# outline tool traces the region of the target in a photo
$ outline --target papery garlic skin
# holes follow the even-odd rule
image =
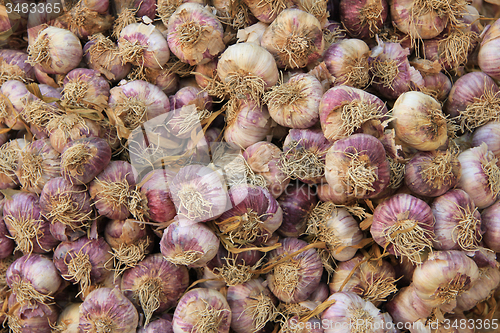
[[[163,232],[163,236],[160,242],[160,249],[165,260],[177,265],[186,265],[189,267],[202,267],[215,257],[219,248],[220,242],[215,233],[204,224],[198,223],[186,226],[180,226],[178,222],[174,222]]]
[[[254,183],[257,185],[266,186],[272,195],[277,198],[282,194],[286,187],[290,183],[290,179],[279,167],[279,158],[282,152],[277,146],[270,142],[260,141],[250,146],[243,152],[243,156],[251,169],[257,176],[261,176],[263,178],[264,184],[257,184],[256,182],[262,183],[262,179],[255,178],[255,181],[250,180],[250,183]]]
[[[31,254],[20,257],[11,264],[7,270],[5,277],[6,284],[12,289],[14,298],[23,305],[28,304],[32,302],[49,303],[51,298],[59,289],[63,282],[52,261],[47,256],[36,254]]]
[[[383,127],[382,122],[385,116],[388,112],[387,108],[382,100],[376,96],[360,89],[342,85],[331,88],[325,92],[321,99],[319,107],[319,111],[321,126],[325,136],[329,140],[333,142],[339,139],[343,139],[355,133],[364,133],[379,137],[383,135]]]
[[[414,263],[421,263],[423,251],[432,249],[432,240],[434,236],[434,219],[431,208],[426,202],[408,194],[397,194],[378,205],[373,214],[373,222],[370,231],[375,242],[392,254],[398,257],[403,256],[408,258]]]
[[[405,164],[405,171],[404,178],[405,184],[414,194],[431,197],[436,197],[444,194],[450,189],[457,186],[461,173],[460,163],[455,153],[450,150],[444,152],[437,150],[438,151],[419,152],[415,154],[409,162]]]
[[[128,138],[132,131],[145,122],[150,121],[170,110],[170,103],[168,98],[162,90],[156,86],[147,82],[141,80],[129,81],[125,85],[113,87],[110,91],[109,105],[112,110],[109,115],[111,124],[116,126],[118,131],[119,138]]]
[[[208,9],[197,3],[188,2],[179,6],[169,19],[168,24],[168,35],[167,39],[170,50],[182,61],[188,63],[193,66],[199,64],[207,63],[218,55],[225,47],[223,39],[223,28],[216,16],[211,13]]]
[[[409,286],[401,289],[392,300],[387,303],[387,309],[394,321],[394,323],[412,323],[424,318],[430,317],[432,308],[421,300],[416,293],[414,283]]]
[[[263,3],[259,0],[244,0],[244,2],[248,7],[253,15],[261,22],[269,24],[273,22],[280,13],[285,9],[294,7],[294,3],[292,0],[278,1],[273,0],[267,1]]]
[[[175,306],[177,302],[188,286],[189,282],[189,274],[187,268],[183,266],[177,266],[165,260],[160,252],[155,254],[149,255],[136,266],[125,271],[122,278],[120,287],[124,295],[134,304],[141,307],[146,317],[146,326],[153,314],[163,312],[170,308]]]
[[[219,292],[211,289],[201,288],[197,288],[191,290],[181,298],[175,310],[172,324],[175,333],[205,333],[208,327],[215,332],[224,333],[228,333],[230,329],[231,319],[231,310],[224,296]]]
[[[28,48],[29,57],[27,62],[38,67],[44,72],[48,74],[64,74],[77,67],[81,60],[83,55],[82,46],[78,37],[68,30],[49,26],[39,32],[36,38],[30,44]]]
[[[270,91],[264,97],[271,116],[275,122],[282,126],[292,128],[308,128],[314,125],[317,121],[319,117],[319,107],[321,98],[323,94],[323,88],[319,80],[310,74],[298,74],[293,76],[285,83],[278,86],[272,87]]]
[[[81,303],[71,303],[65,307],[59,316],[57,320],[56,327],[60,327],[64,329],[60,333],[79,333],[79,310]]]
[[[447,132],[447,121],[441,109],[441,104],[431,97],[420,92],[411,91],[401,94],[395,102],[392,112],[395,119],[393,122],[397,137],[410,146],[421,151],[427,151],[434,150],[445,144],[448,137]]]
[[[346,332],[345,327],[349,327],[350,331],[378,333],[386,333],[385,327],[392,323],[386,323],[384,317],[376,307],[370,302],[365,301],[356,294],[349,292],[340,292],[332,294],[328,299],[336,302],[325,310],[321,316],[322,321],[330,324],[325,328],[324,333],[335,333]]]
[[[180,169],[178,173],[169,181],[169,186],[173,201],[176,207],[179,220],[182,225],[187,225],[199,222],[205,222],[217,218],[227,209],[227,205],[229,201],[224,180],[220,174],[213,170],[207,167],[199,165],[189,165]]]
[[[259,278],[250,280],[240,285],[229,287],[227,291],[227,300],[232,312],[231,328],[238,333],[244,333],[262,330],[268,322],[272,322],[275,316],[277,310],[275,306],[277,302],[275,298],[266,286],[263,279]]]
[[[350,36],[357,38],[364,39],[372,37],[379,32],[387,18],[389,7],[387,1],[383,0],[374,0],[356,1],[342,0],[340,3],[340,21],[342,22]]]
[[[289,260],[274,267],[273,271],[267,275],[268,286],[271,291],[279,300],[289,303],[297,303],[306,300],[315,290],[319,284],[323,270],[321,259],[315,249],[308,249],[295,256]],[[293,253],[309,245],[304,241],[292,238],[286,238],[281,241],[282,246],[270,253],[270,260],[275,257]]]
[[[497,164],[498,160],[492,152],[488,150],[488,147],[484,142],[478,147],[467,149],[458,156],[461,166],[461,177],[459,183],[459,187],[468,193],[471,197],[475,204],[479,209],[486,208],[493,204],[496,200],[500,192],[500,185],[497,180],[500,174],[500,170]]]
[[[435,220],[434,231],[435,235],[434,244],[434,248],[441,250],[460,250],[469,251],[477,249],[482,238],[483,231],[481,229],[481,214],[477,210],[471,198],[465,191],[459,189],[455,189],[449,191],[443,195],[436,198],[433,202],[431,206]]]
[[[390,175],[389,165],[386,159],[385,150],[381,142],[373,136],[366,134],[354,134],[352,136],[336,141],[329,150],[326,156],[325,167],[325,176],[328,183],[336,192],[346,192],[348,197],[361,198],[369,198],[377,196],[380,193],[388,186]]]
[[[240,243],[253,243],[266,242],[279,227],[282,223],[283,211],[276,200],[267,189],[262,187],[248,184],[235,185],[230,189],[229,194],[233,208],[229,209],[220,216],[217,224],[221,232],[228,235],[230,239]],[[230,222],[234,218],[241,219],[240,221]]]
[[[125,333],[135,333],[138,323],[139,317],[137,311],[131,302],[123,295],[119,289],[103,288],[99,288],[90,293],[80,307],[80,318],[79,329],[84,332],[98,331],[101,329],[112,331],[117,331]]]
[[[479,277],[479,269],[472,259],[468,258],[462,251],[438,251],[430,254],[427,260],[421,266],[417,266],[413,275],[413,284],[415,288],[415,292],[422,301],[433,308],[438,307],[444,311],[450,312],[457,306],[457,297],[471,288]]]
[[[316,205],[318,200],[316,195],[315,195],[311,186],[303,186],[302,184],[292,183],[287,187],[282,195],[278,198],[278,202],[283,211],[283,219],[282,223],[277,231],[280,236],[285,237],[298,237],[307,229],[307,217]]]
[[[427,10],[423,9],[422,3],[416,5],[416,0],[392,0],[389,2],[391,10],[391,15],[394,25],[402,32],[411,36],[411,38],[430,39],[439,35],[444,29],[448,21],[448,15],[443,15],[436,10],[426,8]],[[417,14],[420,9],[423,13]]]
[[[279,76],[276,63],[271,53],[264,48],[253,43],[239,43],[228,47],[220,56],[217,66],[217,73],[223,83],[227,84],[229,89],[238,88],[238,90],[229,92],[243,95],[238,97],[240,99],[245,99],[244,94],[249,94],[255,88],[246,86],[243,87],[239,86],[237,81],[239,77],[254,76],[263,81],[255,84],[259,85],[258,91],[262,94],[264,90],[276,84]]]
[[[270,129],[272,124],[267,106],[259,106],[254,101],[250,100],[247,101],[236,102],[234,109],[231,109],[226,116],[226,128],[224,132],[224,139],[228,142],[233,143],[244,148],[246,148],[260,141],[264,140]]]
[[[261,46],[267,49],[275,57],[278,68],[303,68],[319,59],[324,50],[324,42],[321,24],[314,16],[302,10],[301,9],[287,9],[280,13],[264,32],[261,42]]]
[[[306,230],[306,234],[310,235],[317,239],[326,243],[326,247],[327,255],[339,261],[347,261],[354,257],[357,251],[357,245],[363,240],[363,235],[357,222],[351,214],[344,208],[337,207],[332,201],[319,204],[313,209],[308,218],[308,226]]]
[[[496,20],[488,29],[484,35],[480,45],[478,56],[478,64],[481,69],[481,71],[495,79],[498,80],[500,79],[500,63],[498,57],[498,51],[500,47],[499,43],[500,43],[499,35],[500,31],[500,20]]]
[[[496,203],[483,210],[481,214],[482,225],[485,231],[483,236],[483,240],[486,246],[490,249],[496,252],[500,252],[500,202],[497,201]]]
[[[490,151],[494,153],[495,157],[500,158],[500,121],[492,121],[480,127],[475,129],[472,135],[472,147],[479,147],[483,142],[487,144],[489,152]]]
[[[118,40],[118,52],[123,58],[124,63],[129,62],[137,66],[155,69],[160,69],[169,61],[170,53],[167,42],[161,33],[152,25],[146,25],[142,23],[133,23],[125,27],[120,33]],[[135,52],[131,52],[131,47],[135,47]]]
[[[500,100],[500,90],[495,81],[483,72],[471,72],[460,77],[453,85],[443,110],[452,117],[456,117],[460,116],[455,122],[460,125],[462,130],[466,130],[473,131],[474,129],[486,124],[490,121],[496,121],[500,120],[498,104]]]
[[[323,53],[323,58],[330,73],[336,78],[335,85],[340,85],[344,84],[361,89],[365,88],[370,82],[368,58],[370,54],[370,50],[367,44],[361,40],[357,39],[344,39],[333,44]]]

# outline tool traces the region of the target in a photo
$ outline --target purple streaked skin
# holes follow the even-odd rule
[[[220,311],[217,317],[214,318],[218,324],[216,328],[219,333],[228,333],[231,325],[231,310],[224,296],[219,292],[215,290],[203,288],[196,288],[185,294],[180,300],[175,310],[173,322],[174,331],[180,333],[205,333],[196,327],[196,325],[199,320],[200,314],[196,314],[207,308],[213,311]]]
[[[11,218],[18,223],[18,221],[28,220],[32,221],[32,226],[38,228],[37,236],[29,240],[32,242],[32,253],[43,253],[50,252],[59,244],[58,240],[54,238],[50,232],[50,223],[43,218],[41,211],[38,195],[34,193],[21,192],[13,195],[11,199],[7,199],[4,206],[3,215],[5,224],[11,236],[15,237],[17,233],[16,229],[10,223]],[[23,239],[23,242],[28,240]]]
[[[95,323],[101,321],[110,323],[113,331],[124,333],[135,333],[139,317],[138,313],[134,306],[122,293],[119,289],[104,288],[100,288],[91,292],[85,299],[80,308],[80,321],[79,328],[83,331],[96,331]]]
[[[145,195],[147,199],[149,211],[149,216],[151,220],[160,223],[169,221],[174,218],[177,212],[170,193],[168,185],[168,181],[175,175],[172,173],[164,169],[157,170],[154,170],[145,175],[143,180],[147,180],[141,185],[141,193]]]
[[[60,208],[58,204],[59,200],[72,205],[71,215],[66,215],[68,221],[61,217],[48,219],[51,224],[50,228],[53,236],[60,241],[74,240],[84,235],[86,231],[77,230],[82,224],[89,221],[92,217],[92,211],[90,196],[84,186],[75,185],[61,177],[50,179],[42,190],[40,197],[40,205],[43,216],[48,216],[52,210]],[[85,220],[77,221],[72,220],[78,216],[87,216]]]
[[[68,281],[75,283],[75,279],[67,277],[68,271],[68,265],[73,260],[81,261],[76,256],[79,254],[86,254],[92,266],[89,277],[92,284],[98,284],[103,282],[110,273],[109,269],[105,267],[107,262],[111,257],[111,249],[102,236],[93,240],[86,237],[82,237],[74,241],[69,241],[61,242],[55,250],[53,257],[54,264],[62,276],[66,276]]]
[[[138,329],[137,333],[174,333],[171,321],[162,318],[158,318],[158,319],[152,321],[146,326]]]
[[[111,161],[105,169],[90,183],[89,192],[100,215],[104,215],[111,219],[126,219],[130,214],[127,204],[123,203],[115,205],[104,201],[102,195],[107,189],[98,182],[114,183],[127,181],[131,190],[136,185],[137,177],[137,172],[133,166],[129,163],[124,161]]]
[[[305,232],[307,225],[307,218],[310,212],[316,205],[318,200],[312,189],[309,185],[301,185],[297,183],[292,183],[287,187],[282,195],[278,198],[278,202],[283,211],[283,221],[277,231],[282,237],[298,237]]]
[[[110,162],[111,158],[111,148],[106,140],[96,137],[89,138],[82,138],[69,142],[64,148],[61,155],[61,162],[63,163],[70,158],[69,154],[72,147],[83,144],[88,151],[92,156],[85,162],[75,168],[62,168],[61,172],[63,177],[67,180],[75,184],[86,184],[90,182],[106,168]]]
[[[298,269],[297,276],[298,280],[295,288],[290,292],[286,292],[277,288],[276,284],[274,272],[267,274],[267,282],[269,288],[277,298],[284,302],[291,303],[298,303],[307,300],[319,285],[323,271],[323,266],[319,255],[315,249],[309,249],[296,255],[292,259],[297,265]],[[280,256],[284,256],[302,249],[309,244],[305,241],[294,238],[285,238],[280,241],[282,246],[270,252],[269,256],[269,260]]]
[[[96,102],[102,96],[107,100],[109,96],[110,86],[104,77],[97,71],[92,69],[80,68],[76,68],[68,73],[65,77],[63,81],[64,86],[71,82],[81,82],[88,85],[88,88],[82,102],[86,101],[91,102]]]
[[[186,289],[189,285],[189,275],[187,267],[182,265],[175,265],[164,259],[162,253],[150,254],[136,266],[125,271],[121,281],[121,289],[127,298],[138,307],[142,306],[138,300],[138,291],[142,285],[150,281],[156,280],[161,281],[161,291],[158,300],[161,303],[155,313],[160,313],[165,311],[170,308],[175,306]]]
[[[52,261],[46,256],[38,254],[31,254],[29,255],[25,255],[19,258],[12,263],[7,270],[6,275],[6,282],[9,287],[14,289],[14,295],[16,292],[15,284],[22,282],[29,284],[34,290],[43,295],[52,295],[57,292],[63,281]]]
[[[199,252],[197,258],[199,259],[186,266],[191,267],[202,267],[215,257],[219,248],[220,242],[219,240],[212,230],[208,228],[205,224],[199,223],[187,226],[179,226],[177,222],[174,222],[167,227],[160,242],[160,249],[163,256],[167,258],[173,258],[176,256],[188,251],[194,251]]]
[[[107,50],[94,62],[91,61],[91,57],[89,51],[96,42],[90,39],[84,46],[83,51],[85,56],[85,60],[89,67],[90,68],[98,71],[105,75],[107,79],[113,82],[117,82],[126,77],[131,70],[132,65],[129,63],[123,64],[121,56],[110,56],[115,50]],[[109,57],[111,59],[109,62]]]
[[[430,239],[434,232],[434,217],[431,209],[427,203],[409,194],[398,194],[378,205],[374,212],[373,221],[370,231],[375,242],[384,248],[390,253],[399,257],[401,254],[396,252],[393,244],[387,241],[387,229],[394,225],[404,218],[406,220],[415,221],[422,229],[426,231],[425,237]]]

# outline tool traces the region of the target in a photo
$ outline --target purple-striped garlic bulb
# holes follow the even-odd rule
[[[170,110],[170,103],[168,98],[162,90],[153,84],[140,80],[135,80],[127,83],[121,86],[116,86],[110,90],[109,107],[110,105],[110,120],[111,124],[117,127],[118,135],[121,138],[128,138],[132,131],[147,121],[150,121]]]
[[[279,68],[302,68],[318,60],[321,56],[324,50],[324,42],[322,28],[321,24],[315,16],[299,9],[293,8],[282,11],[267,28],[262,37],[261,46],[267,49],[274,57]]]
[[[69,142],[64,148],[61,154],[61,172],[63,177],[67,180],[77,185],[89,183],[107,167],[111,159],[111,150],[110,146],[106,140],[98,137],[94,137],[90,138],[83,138]]]
[[[325,160],[327,152],[332,145],[323,135],[322,131],[318,129],[292,129],[284,140],[283,147],[283,151],[278,166],[284,174],[288,176],[291,180],[297,180],[310,184],[320,183],[324,179],[325,171]]]
[[[405,257],[413,263],[422,263],[422,257],[424,251],[432,251],[432,242],[434,238],[434,217],[431,209],[427,203],[409,194],[397,194],[378,205],[373,214],[373,222],[370,231],[375,242],[392,254],[398,257]]]
[[[309,215],[317,204],[318,200],[316,195],[312,186],[296,183],[291,183],[286,187],[284,192],[277,200],[283,212],[283,216],[282,223],[276,232],[283,237],[298,237],[304,233],[307,227],[307,220]]]
[[[453,189],[435,199],[432,204],[431,207],[435,220],[434,229],[435,236],[434,241],[434,248],[440,250],[455,250],[472,251],[477,250],[480,245],[484,232],[481,227],[481,216],[470,196],[464,191],[460,189]]]
[[[174,332],[183,333],[203,333],[211,331],[221,333],[228,333],[230,329],[232,312],[227,301],[225,296],[215,290],[203,288],[196,288],[183,295],[179,301],[174,313],[173,323]]]
[[[453,310],[457,304],[457,298],[472,287],[479,277],[479,270],[476,264],[462,251],[437,251],[430,254],[426,261],[415,269],[413,276],[413,285],[417,296],[428,306],[432,308],[439,308],[444,311],[449,312]]]
[[[361,1],[343,0],[340,3],[340,20],[350,36],[357,38],[364,39],[372,38],[379,33],[384,24],[387,19],[389,8],[388,4],[386,0],[365,0]]]
[[[174,307],[181,296],[189,285],[189,276],[188,269],[183,266],[177,266],[165,260],[161,253],[149,255],[136,266],[126,271],[123,275],[121,282],[121,289],[124,294],[130,301],[143,310],[145,317],[144,327],[150,322],[153,314],[163,312],[170,308]]]
[[[137,172],[132,165],[124,161],[111,161],[108,165],[90,184],[89,189],[90,194],[99,213],[111,219],[125,219],[130,215],[129,204],[130,193],[136,184],[137,176]]]
[[[319,108],[321,127],[326,138],[333,142],[347,137],[355,133],[364,133],[373,135],[380,138],[383,134],[384,126],[382,123],[388,111],[383,101],[376,96],[365,91],[351,87],[342,85],[331,88],[322,96]]]
[[[272,119],[282,126],[292,128],[308,128],[314,125],[318,121],[319,115],[319,106],[321,98],[323,94],[323,88],[320,81],[314,75],[306,73],[292,75],[287,81],[272,87],[264,96],[264,101],[267,105]]]
[[[232,312],[231,328],[237,333],[247,333],[260,331],[275,320],[278,314],[277,309],[277,300],[265,285],[264,279],[257,278],[238,285],[229,287],[227,291],[227,300]]]
[[[33,193],[21,192],[15,194],[10,198],[4,199],[3,218],[10,235],[16,243],[15,251],[19,250],[24,254],[51,252],[57,245],[59,241],[53,237],[50,231],[50,223],[43,217],[40,205],[39,197]]]
[[[63,283],[63,281],[52,261],[46,256],[38,254],[29,254],[21,257],[14,261],[7,270],[5,279],[8,286],[12,291],[12,295],[15,301],[19,302],[22,308],[30,305],[35,309],[38,302],[42,305],[53,300],[53,295],[59,290]]]
[[[111,266],[109,262],[112,258],[110,246],[106,242],[102,236],[97,239],[90,239],[86,237],[82,237],[75,241],[62,241],[54,251],[53,260],[55,265],[63,278],[75,284],[79,284],[80,289],[83,294],[88,293],[90,286],[102,283],[110,274],[110,270]]]
[[[104,236],[111,249],[111,254],[113,258],[114,266],[113,270],[116,279],[126,270],[134,267],[139,264],[152,249],[153,245],[154,235],[147,225],[135,220],[127,219],[125,220],[110,220],[106,225],[104,232]]]
[[[279,262],[273,267],[271,272],[267,276],[267,280],[268,286],[272,293],[281,301],[288,303],[298,303],[307,300],[310,295],[314,292],[319,285],[323,270],[323,266],[320,257],[315,249],[307,249],[292,257],[285,261]],[[293,238],[285,238],[280,241],[282,246],[270,252],[269,256],[269,260],[294,253],[304,248],[308,245],[305,241]]]
[[[233,207],[222,214],[216,223],[221,232],[226,235],[234,243],[240,244],[255,243],[259,244],[267,242],[282,223],[283,212],[277,201],[266,188],[248,184],[242,184],[230,188],[229,195]]]
[[[139,316],[137,311],[133,304],[127,299],[119,289],[115,288],[99,288],[90,293],[80,307],[80,318],[79,329],[83,332],[112,332],[135,333],[139,322]]]
[[[358,244],[363,240],[363,234],[360,229],[358,223],[350,213],[344,208],[338,207],[332,201],[327,202],[319,202],[308,216],[306,234],[311,236],[315,239],[326,243],[326,249],[319,252],[322,256],[322,260],[333,258],[339,261],[344,261],[349,260],[356,254]]]
[[[325,176],[328,183],[333,190],[338,193],[343,192],[347,193],[347,197],[356,198],[373,198],[385,190],[389,183],[390,179],[390,170],[383,144],[376,138],[368,134],[354,134],[352,136],[336,141],[329,150],[326,156],[325,169]]]
[[[158,223],[167,222],[171,220],[175,217],[177,212],[170,193],[168,182],[175,175],[165,169],[160,169],[158,170],[154,170],[145,175],[140,188],[140,192],[144,195],[147,203],[149,219]]]
[[[51,179],[56,177],[60,177],[60,155],[51,145],[49,139],[40,139],[28,144],[24,149],[20,151],[18,166],[16,173],[22,189],[35,193],[40,193],[47,182]]]
[[[70,114],[53,117],[48,123],[47,127],[51,144],[57,152],[61,153],[69,142],[82,138],[99,137],[102,131],[101,128],[97,122],[83,117],[75,113],[68,113]]]
[[[67,180],[61,177],[50,179],[44,187],[40,195],[40,204],[42,216],[51,223],[50,228],[51,234],[57,239],[61,241],[72,241],[86,234],[88,226],[93,218],[90,196],[84,186],[73,184]]]
[[[106,107],[109,96],[110,86],[106,79],[102,77],[98,71],[91,69],[78,68],[69,72],[65,77],[63,83],[62,100],[66,105],[74,107],[92,108],[90,109]]]
[[[193,66],[199,64],[207,63],[214,58],[225,49],[225,44],[223,40],[223,27],[216,16],[207,8],[200,4],[191,2],[186,2],[178,7],[169,19],[168,24],[168,45],[170,49],[180,60]]]
[[[227,208],[229,201],[225,183],[221,175],[217,172],[207,167],[200,165],[189,165],[181,168],[175,176],[170,180],[169,185],[172,200],[176,206],[179,222],[185,225],[212,220],[220,216]]]
[[[176,265],[185,265],[189,267],[202,267],[215,257],[219,248],[220,242],[214,232],[204,224],[198,223],[186,226],[179,225],[179,222],[172,222],[163,233],[163,236],[160,242],[160,250],[166,260]]]

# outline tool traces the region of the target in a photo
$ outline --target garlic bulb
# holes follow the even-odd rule
[[[365,300],[369,301],[378,306],[383,302],[393,293],[397,291],[395,270],[390,263],[386,261],[382,261],[378,263],[365,259],[360,253],[353,258],[347,261],[339,262],[329,286],[332,293],[343,291],[346,292],[353,292],[357,294]]]
[[[351,214],[344,208],[337,207],[333,202],[324,202],[318,204],[312,211],[309,216],[305,233],[320,241],[325,242],[327,246],[325,256],[334,258],[339,261],[347,261],[354,257],[357,251],[356,246],[360,243],[363,238],[363,234],[361,231],[357,222]]]
[[[355,133],[364,133],[379,137],[383,135],[384,126],[382,122],[388,112],[387,108],[382,100],[376,96],[360,89],[342,85],[330,89],[322,96],[319,108],[321,127],[326,138],[332,142],[339,139],[343,139]]]
[[[283,153],[280,160],[279,167],[283,172],[292,179],[297,179],[309,184],[319,183],[324,179],[325,159],[328,150],[332,145],[323,135],[320,129],[307,129],[303,130],[293,129],[288,134],[283,144]]]
[[[327,153],[325,165],[326,165],[325,176],[328,183],[337,193],[346,192],[348,197],[355,198],[371,198],[376,196],[383,191],[388,186],[390,178],[390,171],[384,148],[381,142],[373,136],[366,134],[355,134],[344,139],[336,141]]]
[[[491,296],[495,289],[499,287],[500,281],[500,271],[497,269],[499,268],[487,266],[479,269],[479,277],[469,290],[463,293],[457,297],[457,305],[456,309],[462,311],[467,311],[475,307],[477,304]]]
[[[401,289],[392,300],[387,303],[387,309],[394,321],[394,323],[410,324],[416,322],[421,319],[426,318],[431,315],[432,309],[431,307],[422,301],[416,293],[414,283],[409,286]]]
[[[417,296],[425,303],[432,308],[438,307],[444,311],[449,312],[453,310],[457,304],[457,298],[472,287],[475,282],[479,277],[479,269],[472,259],[468,258],[464,252],[460,251],[438,251],[430,254],[427,260],[421,266],[417,266],[413,275],[413,285]]]
[[[278,80],[278,70],[272,54],[264,48],[253,43],[239,43],[228,47],[222,54],[219,59],[217,66],[217,73],[219,77],[229,93],[237,99],[250,99],[258,104],[262,95],[266,89],[276,84]]]
[[[347,327],[350,332],[359,332],[382,333],[386,333],[386,327],[390,327],[393,322],[386,322],[380,310],[374,306],[371,302],[365,301],[356,294],[349,292],[339,292],[332,295],[327,299],[336,302],[325,310],[321,316],[322,322],[327,324],[324,331],[326,333],[331,333],[340,332],[340,327]]]
[[[427,151],[434,150],[445,144],[448,137],[447,121],[441,109],[441,104],[433,98],[421,92],[412,91],[401,94],[395,102],[392,112],[395,119],[393,122],[397,137],[402,141],[411,147],[423,151]]]
[[[405,257],[413,263],[422,263],[422,259],[423,251],[432,249],[432,241],[434,237],[434,218],[431,209],[427,203],[419,199],[408,194],[398,194],[391,197],[377,206],[374,212],[372,225],[370,231],[375,242],[392,254],[398,257]]]
[[[201,288],[197,288],[191,290],[182,296],[175,310],[172,324],[175,333],[204,333],[209,332],[228,333],[230,329],[232,312],[227,302],[226,297],[219,292],[212,289]]]
[[[288,260],[277,264],[267,276],[268,287],[271,291],[279,300],[289,303],[297,303],[305,300],[315,291],[319,284],[323,271],[323,267],[319,256],[315,249],[309,249],[294,256]],[[269,261],[276,257],[283,256],[293,253],[309,245],[304,241],[292,238],[286,238],[281,241],[282,246],[270,253]]]
[[[357,39],[345,39],[331,45],[323,54],[324,61],[330,73],[336,78],[335,83],[337,85],[345,84],[357,88],[362,89],[369,85],[370,81],[368,58],[370,54],[370,50],[367,44],[361,40]]]
[[[461,167],[461,177],[459,183],[459,187],[469,194],[476,206],[480,209],[485,208],[493,204],[496,200],[500,192],[500,185],[498,181],[500,176],[500,168],[497,166],[498,160],[492,152],[488,150],[488,146],[483,142],[481,146],[468,149],[461,153],[458,157]]]
[[[199,64],[207,63],[214,58],[226,48],[223,39],[223,27],[215,15],[208,9],[197,3],[187,2],[179,6],[169,19],[168,24],[168,44],[170,49],[180,60],[193,66]]]
[[[189,165],[180,169],[178,173],[170,181],[169,186],[172,197],[172,201],[174,202],[181,225],[187,225],[212,220],[220,216],[227,209],[227,205],[229,201],[224,180],[218,173],[207,167],[199,165]]]
[[[319,59],[324,51],[324,42],[321,24],[316,17],[302,10],[293,8],[282,11],[265,31],[260,44],[269,51],[275,57],[278,68],[303,68]]]
[[[435,199],[431,206],[435,220],[434,230],[435,234],[434,244],[434,248],[441,250],[457,250],[472,251],[477,249],[482,239],[481,220],[481,216],[470,197],[465,191],[458,189],[454,189]]]
[[[386,20],[389,10],[387,1],[383,0],[368,0],[358,1],[342,0],[340,3],[340,19],[349,35],[356,38],[365,39],[373,37],[380,31]]]
[[[274,121],[282,126],[292,128],[308,128],[312,126],[317,122],[319,115],[318,109],[323,92],[323,88],[319,80],[311,74],[298,74],[292,76],[287,82],[273,87],[264,95],[264,101],[268,106],[269,112]]]

